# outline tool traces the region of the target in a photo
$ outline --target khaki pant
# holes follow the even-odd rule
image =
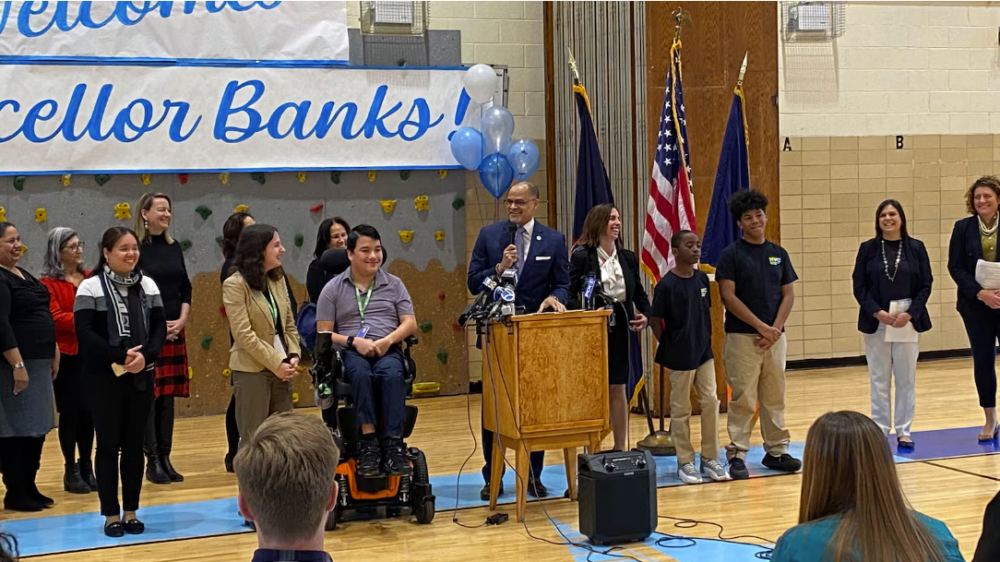
[[[730,333],[726,335],[723,357],[727,373],[727,380],[732,392],[728,410],[728,430],[731,442],[726,446],[727,460],[737,457],[745,460],[750,443],[751,424],[756,407],[759,403],[761,433],[763,437],[765,452],[775,456],[786,455],[790,441],[790,433],[784,428],[785,374],[786,338],[784,334],[769,350],[759,348],[759,335]]]
[[[291,382],[285,382],[269,371],[255,372],[234,371],[233,374],[237,424],[241,438],[240,443],[241,448],[246,441],[271,414],[289,411],[293,410],[292,397],[292,386]]]
[[[690,390],[693,381],[696,387],[701,408],[701,459],[718,459],[718,430],[719,404],[715,376],[714,359],[709,359],[695,370],[670,372],[671,395],[670,402],[670,434],[673,440],[679,466],[685,464],[694,462],[694,452],[691,442],[689,419],[691,414]]]

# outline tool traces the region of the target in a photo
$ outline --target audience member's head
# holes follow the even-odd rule
[[[17,562],[18,558],[18,543],[14,536],[6,533],[0,533],[0,562]]]
[[[246,519],[255,523],[260,547],[282,550],[322,550],[322,538],[327,515],[334,509],[338,495],[335,476],[340,454],[326,425],[319,418],[287,412],[275,415],[267,419],[241,448],[234,461],[234,467],[239,483],[239,508]]]
[[[853,560],[893,560],[899,562],[944,562],[940,548],[926,527],[916,519],[903,496],[888,443],[880,428],[868,416],[852,411],[826,413],[816,420],[808,432],[803,460],[803,477],[800,500],[799,523],[806,523],[832,516],[840,515],[841,521],[828,547],[828,559],[834,562]]]

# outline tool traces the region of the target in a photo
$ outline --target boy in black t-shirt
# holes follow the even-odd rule
[[[677,452],[679,478],[686,483],[700,483],[704,477],[717,481],[730,480],[725,468],[718,460],[718,429],[719,401],[717,397],[714,363],[711,345],[711,298],[708,275],[696,269],[701,253],[701,244],[697,235],[691,231],[682,230],[674,234],[670,242],[676,265],[660,280],[655,289],[651,325],[659,343],[655,362],[670,370],[671,396],[670,432]],[[691,412],[690,391],[693,381],[697,389],[701,408],[701,432],[702,444],[700,473],[694,463],[694,451],[691,443],[689,421]]]
[[[790,436],[784,424],[786,341],[783,328],[794,302],[793,282],[798,279],[786,251],[765,239],[767,197],[758,191],[749,189],[736,192],[729,200],[730,211],[743,232],[743,238],[726,247],[721,253],[716,273],[722,301],[726,308],[724,358],[728,383],[732,391],[728,413],[728,431],[732,442],[726,446],[731,478],[739,480],[750,478],[745,462],[755,408],[759,404],[761,429],[765,453],[762,465],[772,469],[791,472],[801,469],[801,462],[787,454]]]

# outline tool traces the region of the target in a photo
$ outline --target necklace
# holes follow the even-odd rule
[[[982,220],[981,216],[977,215],[977,219],[979,223],[980,231],[983,236],[990,236],[995,233],[996,233],[1000,224],[1000,220],[996,220],[996,216],[994,217],[993,222],[993,226],[988,228],[986,226]]]
[[[890,276],[888,262],[885,251],[885,240],[881,239],[881,245],[882,257],[885,269],[885,273],[890,282],[894,282],[894,278],[898,272],[902,251],[901,243],[896,255],[893,273]]]

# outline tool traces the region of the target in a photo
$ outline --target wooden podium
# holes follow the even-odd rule
[[[591,451],[597,451],[608,416],[608,318],[610,310],[515,315],[504,322],[491,322],[487,327],[483,366],[483,425],[495,433],[492,461],[490,509],[495,510],[507,448],[514,448],[517,479],[517,520],[524,521],[530,452],[557,449],[563,449],[570,498],[576,500],[576,447],[585,446]]]

